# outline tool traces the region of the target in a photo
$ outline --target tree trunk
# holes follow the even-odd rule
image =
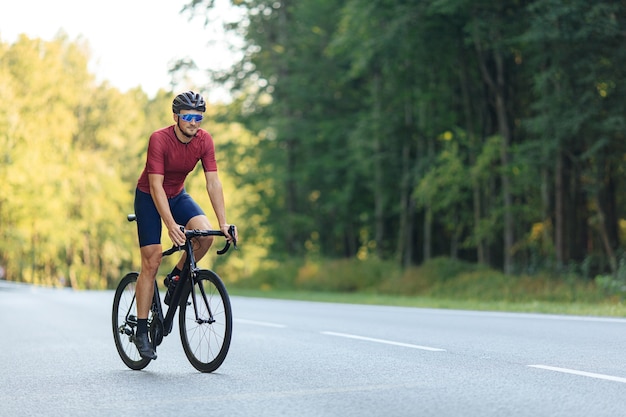
[[[413,187],[413,164],[411,158],[412,138],[408,136],[402,145],[402,175],[400,189],[400,222],[396,252],[397,261],[404,267],[409,267],[412,263],[412,223],[411,219],[413,214],[414,206],[413,200],[411,196]],[[411,132],[413,129],[412,104],[408,97],[405,101],[405,118],[404,123],[406,132]]]
[[[405,249],[404,261],[403,264],[404,268],[410,267],[413,263],[413,235],[415,220],[415,216],[416,204],[414,199],[410,197],[408,210],[409,214],[407,225],[407,243]]]
[[[411,198],[410,181],[410,173],[409,158],[410,146],[407,140],[402,146],[402,154],[401,158],[402,170],[399,194],[400,199],[399,204],[400,210],[398,234],[396,248],[396,261],[400,264],[402,264],[406,246],[409,245],[407,241],[410,235],[408,232],[409,211],[409,202]]]
[[[503,226],[503,240],[504,244],[503,263],[503,269],[505,274],[511,274],[513,270],[514,222],[512,212],[513,202],[510,179],[508,170],[509,164],[509,149],[512,138],[512,134],[507,113],[507,103],[505,97],[505,73],[504,60],[501,53],[497,50],[493,50],[491,56],[495,64],[495,79],[487,67],[486,58],[482,50],[480,39],[475,35],[474,42],[478,55],[479,66],[484,80],[488,87],[493,98],[497,120],[498,130],[502,139],[500,156],[502,169],[501,180],[502,196],[504,209]]]
[[[554,195],[555,215],[554,213],[555,221],[554,234],[556,266],[559,270],[563,267],[565,258],[565,235],[565,223],[564,202],[565,194],[564,189],[563,156],[559,148],[556,155],[555,174],[555,188]]]
[[[617,268],[617,258],[613,249],[609,235],[606,225],[606,217],[600,201],[596,193],[593,199],[596,207],[598,219],[598,227],[603,246],[607,255],[611,269],[612,273],[616,274]]]
[[[373,134],[374,142],[373,146],[374,182],[374,187],[373,191],[374,195],[375,229],[375,240],[376,244],[375,253],[379,258],[383,258],[383,245],[385,234],[384,201],[385,193],[383,179],[384,179],[382,162],[381,129],[382,124],[381,115],[381,80],[380,73],[376,72],[373,83],[374,109],[374,125]]]
[[[423,231],[423,260],[426,261],[432,259],[432,245],[433,213],[430,202],[424,208]],[[426,152],[427,158],[431,158],[434,153],[434,144],[432,138],[426,138]]]
[[[285,207],[287,214],[287,219],[284,232],[285,236],[285,246],[288,254],[299,254],[301,246],[298,241],[296,228],[293,220],[297,214],[298,209],[297,204],[297,184],[295,178],[297,167],[296,153],[297,145],[295,134],[291,128],[287,127],[282,131],[285,135],[284,139],[286,158],[285,201]],[[278,32],[277,37],[281,45],[286,45],[289,34],[288,31],[288,5],[286,1],[282,1],[282,6],[278,10]],[[287,64],[283,62],[279,69],[280,78],[283,85],[288,85],[290,76]],[[283,120],[290,124],[292,119],[291,110],[288,106],[284,106],[282,112]]]
[[[552,238],[550,234],[550,228],[552,225],[550,211],[550,187],[549,180],[550,176],[547,168],[543,167],[541,171],[541,190],[542,212],[542,220],[543,225],[542,230],[542,248],[546,248],[547,243],[552,241]],[[542,253],[541,256],[545,256],[550,255],[550,253]]]
[[[470,166],[474,166],[476,162],[476,156],[475,149],[479,148],[477,137],[475,133],[475,126],[472,108],[472,104],[470,90],[470,83],[465,59],[461,59],[461,70],[459,71],[461,90],[463,101],[464,115],[469,144],[469,158]],[[478,181],[472,181],[473,222],[474,228],[473,233],[476,238],[476,243],[477,261],[482,264],[486,264],[485,245],[484,240],[479,237],[480,222],[482,215],[480,185]]]

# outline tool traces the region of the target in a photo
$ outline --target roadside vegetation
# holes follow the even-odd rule
[[[423,265],[402,270],[394,262],[375,260],[290,260],[265,269],[248,278],[228,283],[230,291],[233,295],[317,301],[419,307],[565,314],[626,317],[626,306],[624,300],[626,281],[623,276],[598,276],[594,280],[582,278],[573,273],[555,275],[546,273],[513,275],[506,275],[495,269],[462,261],[441,257],[427,261]],[[623,265],[620,270],[623,274],[626,270]]]

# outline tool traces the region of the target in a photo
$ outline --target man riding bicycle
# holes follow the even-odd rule
[[[149,340],[147,320],[153,297],[154,284],[162,256],[161,235],[162,221],[167,228],[169,237],[175,245],[182,246],[185,242],[185,235],[181,229],[212,229],[204,212],[185,190],[184,183],[187,176],[195,167],[200,160],[202,164],[206,181],[206,188],[221,231],[225,234],[227,241],[237,239],[235,228],[235,236],[231,236],[228,232],[230,226],[227,222],[222,185],[218,175],[213,139],[209,133],[200,127],[206,107],[203,97],[197,93],[190,91],[175,96],[172,104],[173,118],[175,124],[158,130],[152,133],[149,140],[146,165],[137,183],[134,207],[136,216],[141,259],[141,270],[137,280],[136,293],[138,324],[135,343],[141,356],[150,359],[156,359],[156,352]],[[200,260],[209,249],[213,241],[212,236],[198,238],[194,250],[195,260]],[[184,254],[167,278],[174,279],[180,274],[184,261]]]

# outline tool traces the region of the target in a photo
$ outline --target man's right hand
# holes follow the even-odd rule
[[[185,244],[186,238],[186,237],[183,231],[185,227],[178,225],[174,225],[174,227],[168,228],[168,234],[174,245],[178,246],[182,246]]]

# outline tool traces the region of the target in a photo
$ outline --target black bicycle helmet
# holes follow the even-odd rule
[[[197,110],[202,112],[206,112],[206,105],[203,97],[199,94],[192,91],[187,91],[176,96],[172,104],[172,110],[174,114],[179,114],[181,110]]]

